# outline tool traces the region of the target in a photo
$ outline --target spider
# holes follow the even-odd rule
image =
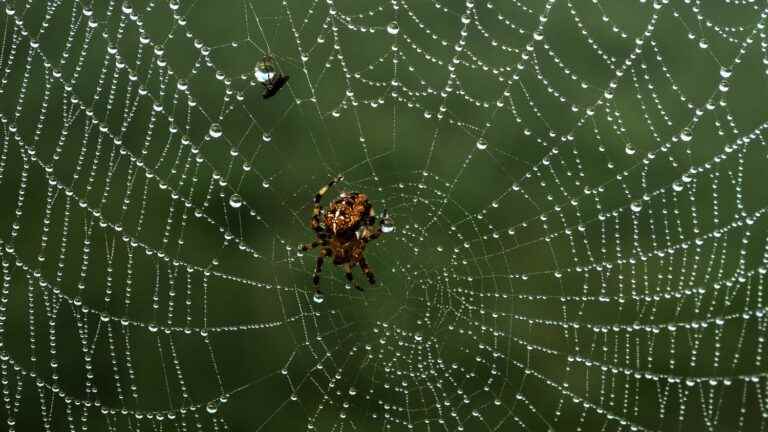
[[[275,95],[287,82],[290,76],[276,72],[273,63],[271,56],[267,55],[257,65],[254,73],[256,80],[264,86],[265,90],[262,96],[264,99],[268,99]]]
[[[314,206],[313,215],[310,221],[310,226],[315,232],[316,240],[309,244],[301,245],[301,251],[308,251],[320,246],[320,253],[316,261],[316,265],[313,277],[313,283],[315,287],[315,301],[322,302],[322,293],[318,288],[324,257],[333,257],[333,265],[343,265],[349,287],[353,282],[352,267],[359,265],[371,285],[375,285],[375,277],[363,255],[365,248],[369,242],[378,238],[381,234],[390,232],[394,229],[386,211],[381,218],[377,230],[372,230],[376,220],[372,204],[368,200],[367,195],[357,192],[343,193],[324,210],[320,203],[326,192],[336,183],[342,180],[343,176],[338,176],[320,189],[314,197]],[[354,283],[356,289],[363,291],[360,286]]]

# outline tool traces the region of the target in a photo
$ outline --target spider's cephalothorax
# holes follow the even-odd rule
[[[325,209],[321,207],[320,202],[324,194],[337,182],[341,180],[340,176],[322,188],[315,194],[313,215],[310,221],[311,228],[315,231],[317,239],[313,242],[302,246],[301,251],[307,251],[321,246],[320,255],[317,259],[313,280],[316,292],[315,301],[322,301],[322,297],[318,288],[319,282],[319,275],[325,257],[332,257],[334,265],[344,265],[347,280],[350,287],[353,282],[352,269],[355,265],[359,265],[367,277],[370,284],[375,284],[375,278],[363,255],[365,248],[369,242],[376,239],[383,233],[392,231],[392,226],[385,210],[384,216],[380,219],[378,229],[373,229],[376,222],[373,207],[366,195],[358,192],[343,193]],[[354,288],[363,291],[356,283]]]
[[[287,82],[290,76],[286,75],[283,75],[275,70],[272,58],[269,56],[265,56],[256,66],[254,74],[257,81],[261,83],[265,90],[263,94],[263,98],[266,99],[270,98],[276,94]]]

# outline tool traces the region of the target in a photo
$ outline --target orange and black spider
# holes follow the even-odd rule
[[[301,246],[301,251],[308,251],[320,246],[320,254],[317,258],[313,279],[316,294],[322,302],[322,293],[318,288],[322,266],[325,257],[332,257],[334,265],[343,265],[348,283],[348,288],[353,282],[352,268],[358,263],[371,285],[375,285],[375,278],[363,255],[365,248],[369,242],[378,238],[381,234],[390,232],[394,229],[385,211],[377,229],[373,229],[376,219],[372,205],[368,200],[367,195],[357,192],[343,193],[324,210],[320,204],[322,197],[335,183],[341,181],[343,177],[339,176],[318,191],[314,198],[314,206],[313,215],[310,221],[310,226],[315,232],[316,240],[311,243]],[[354,283],[356,289],[363,291],[361,287]]]

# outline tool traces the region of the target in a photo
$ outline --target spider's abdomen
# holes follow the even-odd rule
[[[339,233],[351,230],[355,230],[358,228],[363,216],[366,212],[368,205],[367,196],[363,194],[352,193],[341,197],[330,204],[324,215],[324,221],[326,229],[334,233]]]

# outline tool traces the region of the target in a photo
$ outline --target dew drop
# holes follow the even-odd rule
[[[693,137],[691,130],[687,128],[686,128],[681,131],[680,135],[680,139],[684,142],[689,142]]]
[[[483,138],[479,138],[476,143],[476,147],[480,150],[482,150],[486,149],[488,145],[487,141]]]
[[[631,155],[635,154],[637,150],[631,143],[627,143],[624,150],[627,155]]]
[[[271,61],[266,59],[256,65],[254,72],[254,76],[258,82],[263,83],[267,82],[274,78],[276,73],[273,65]]]
[[[218,408],[217,404],[213,403],[214,402],[209,402],[206,406],[206,410],[209,414],[213,414],[217,412]]]
[[[630,207],[633,212],[639,212],[642,210],[643,206],[644,205],[640,202],[638,201],[631,203]]]
[[[720,69],[720,76],[723,78],[729,78],[732,74],[732,69],[725,67],[724,67]]]
[[[269,142],[272,140],[272,136],[270,132],[264,132],[262,135],[262,140],[265,142]]]
[[[388,24],[387,28],[387,32],[392,35],[395,35],[399,33],[400,29],[399,28],[399,24],[395,21],[393,21]]]
[[[381,229],[383,233],[390,233],[394,231],[394,226],[391,220],[387,219],[386,219],[382,222]]]
[[[232,208],[237,208],[241,207],[243,202],[242,197],[238,194],[232,194],[229,199],[229,203]]]
[[[325,299],[323,294],[319,292],[316,292],[313,296],[313,301],[318,304],[323,303],[323,302]]]
[[[357,389],[353,386],[349,388],[348,392],[350,396],[353,396],[357,394]]]
[[[674,181],[676,182],[673,182],[672,187],[674,191],[678,192],[684,189],[684,184],[678,181]]]
[[[223,130],[220,124],[218,123],[213,123],[210,125],[209,132],[209,136],[213,138],[218,138],[222,136],[223,134]]]

